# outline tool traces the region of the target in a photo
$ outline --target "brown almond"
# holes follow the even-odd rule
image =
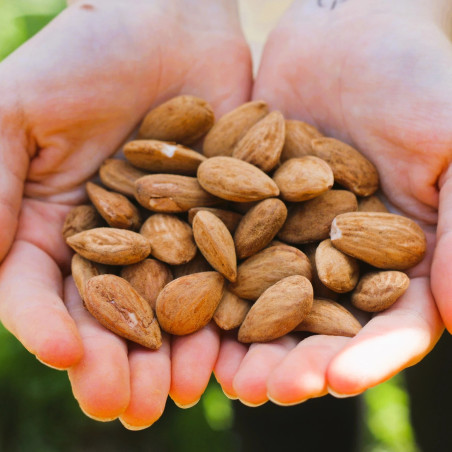
[[[199,249],[209,263],[215,269],[230,281],[235,281],[237,276],[237,264],[234,243],[231,234],[225,225],[217,216],[210,212],[206,211],[200,211],[195,216],[193,222],[193,230],[194,238]]]
[[[244,104],[221,117],[208,133],[205,138],[203,146],[203,153],[208,157],[221,156],[231,156],[234,148],[237,143],[246,133],[252,126],[268,114],[268,105],[263,101],[252,101]]]
[[[250,302],[242,299],[227,290],[225,290],[222,298],[214,314],[213,318],[218,327],[224,330],[230,330],[239,327],[242,323],[248,312],[251,307]]]
[[[85,289],[85,305],[89,312],[105,327],[118,335],[151,349],[158,349],[162,343],[160,328],[150,306],[126,280],[114,275],[102,275],[91,278],[87,283]]]
[[[274,111],[252,126],[242,139],[238,142],[233,151],[232,156],[236,158],[250,163],[256,166],[265,172],[272,170],[278,163],[284,143],[285,133],[285,124],[283,115],[278,111]]]
[[[144,259],[150,254],[151,248],[149,241],[146,238],[139,234],[128,230],[112,228],[96,228],[81,232],[70,237],[66,241],[71,248],[83,257],[92,261],[109,265],[127,265],[139,262]]]
[[[343,252],[378,268],[402,270],[415,266],[423,259],[426,251],[426,238],[422,229],[413,220],[396,214],[371,212],[352,212],[339,215],[334,219],[331,228],[331,239],[333,246]]]
[[[156,173],[161,173],[180,174],[190,176],[195,176],[200,163],[205,160],[204,156],[197,152],[181,145],[155,140],[137,140],[127,143],[124,147],[124,155],[131,164],[139,168]]]
[[[203,273],[197,273],[181,277],[172,281],[159,294],[156,305],[156,312],[161,328],[166,332],[177,335],[183,335],[190,334],[202,328],[209,323],[223,295],[224,287],[224,280],[223,276],[216,272],[205,272]]]
[[[173,98],[151,110],[144,119],[139,130],[139,137],[141,138],[175,142],[187,145],[193,144],[206,134],[213,125],[215,120],[213,111],[210,105],[204,100],[194,96],[188,95],[182,95]]]
[[[312,286],[309,280],[302,276],[296,275],[284,278],[266,290],[253,305],[249,311],[238,332],[238,340],[245,343],[260,342],[265,342],[273,340],[283,336],[293,330],[308,314],[312,307],[313,301],[313,291]]]
[[[286,242],[299,244],[323,240],[328,238],[332,221],[338,214],[357,210],[357,200],[355,195],[349,191],[341,190],[330,190],[311,200],[298,204],[291,205],[288,210],[288,217],[283,227],[279,232],[277,237]]]
[[[172,266],[172,271],[175,279],[178,278],[195,273],[208,272],[214,270],[204,257],[198,250],[194,258],[187,263],[182,265]]]
[[[139,228],[141,224],[141,220],[138,210],[125,196],[118,193],[110,192],[93,183],[89,182],[86,185],[87,192],[90,199],[100,214],[110,226],[114,228],[135,230]]]
[[[296,327],[294,331],[305,331],[318,334],[337,336],[354,337],[362,328],[359,322],[348,310],[338,303],[333,301],[320,299],[314,299],[311,311],[300,324]]]
[[[186,263],[193,259],[196,253],[196,245],[194,241],[192,229],[189,224],[183,221],[174,215],[168,214],[154,214],[145,221],[140,231],[140,233],[150,241],[153,256],[162,261],[172,265],[178,265]]]
[[[140,178],[146,175],[146,173],[132,166],[131,164],[124,160],[118,159],[107,159],[102,165],[99,170],[99,175],[101,180],[104,185],[114,191],[129,197],[134,197],[135,187],[135,181]]]
[[[378,173],[374,165],[368,160],[358,151],[352,147],[336,139],[323,137],[314,139],[311,143],[314,155],[326,161],[333,170],[335,181],[359,196],[367,196],[371,195],[378,189],[379,183]]]
[[[273,179],[279,188],[281,196],[285,201],[296,202],[305,201],[317,197],[331,188],[334,183],[334,176],[332,170],[325,161],[314,156],[305,156],[300,158],[296,158],[288,160],[281,165],[274,174]]]
[[[170,282],[172,281],[173,277],[169,267],[163,263],[153,259],[146,259],[138,263],[123,267],[121,271],[121,277],[130,283],[134,288],[149,304],[154,311],[157,298],[162,289]]]
[[[284,162],[289,159],[302,157],[306,155],[310,155],[313,153],[311,143],[312,139],[319,138],[323,136],[315,127],[302,121],[296,120],[285,120],[285,140],[283,149],[280,158],[281,162]]]
[[[189,210],[188,215],[188,220],[191,225],[196,214],[200,211],[208,211],[212,213],[218,217],[227,227],[231,234],[233,234],[242,218],[242,215],[236,212],[231,211],[217,208],[200,207],[196,207]]]
[[[230,157],[220,157],[209,158],[199,166],[197,175],[200,185],[208,192],[220,198],[231,201],[242,202],[256,201],[279,195],[279,190],[277,186],[271,178],[258,168],[246,162]]]
[[[184,212],[194,207],[218,205],[219,200],[203,189],[196,178],[187,176],[163,174],[154,174],[148,175],[137,180],[135,185],[136,191],[135,196],[138,202],[144,207],[153,211],[171,213]]]
[[[72,208],[66,216],[62,230],[62,234],[65,239],[80,232],[91,229],[103,226],[105,224],[102,218],[99,214],[94,206],[90,205],[80,205]]]
[[[72,276],[79,293],[81,299],[84,300],[84,293],[86,282],[93,277],[98,275],[104,273],[101,269],[100,265],[90,261],[75,253],[72,258],[71,263],[71,270]]]
[[[285,205],[281,200],[275,198],[271,198],[262,201],[250,210],[243,218],[238,226],[234,236],[234,241],[236,249],[237,257],[241,259],[248,257],[263,249],[271,242],[286,220],[287,214],[287,209]]]
[[[368,197],[360,199],[358,203],[358,211],[363,212],[379,212],[388,213],[388,210],[385,205],[376,195],[373,195]]]
[[[388,308],[404,294],[408,288],[409,284],[409,278],[405,273],[397,271],[382,271],[378,272],[372,272],[365,275],[361,278],[351,298],[352,304],[357,308],[367,312],[379,312]]]
[[[306,255],[296,248],[286,245],[266,248],[248,259],[238,266],[237,273],[237,279],[235,283],[229,285],[229,290],[244,299],[255,300],[268,288],[280,280],[288,276],[297,275],[302,275],[309,279],[312,279],[312,271],[310,263]]]

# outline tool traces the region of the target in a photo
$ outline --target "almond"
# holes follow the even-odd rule
[[[71,263],[71,271],[74,281],[79,293],[82,300],[84,299],[84,293],[86,282],[93,277],[102,274],[104,272],[100,265],[90,261],[75,253],[72,258]]]
[[[151,349],[158,349],[162,343],[161,333],[156,319],[150,306],[126,280],[114,275],[100,275],[92,278],[87,282],[85,290],[85,305],[89,312],[105,327],[118,335]]]
[[[139,130],[139,137],[164,141],[170,141],[188,145],[192,144],[199,140],[214,125],[214,114],[210,105],[202,99],[188,95],[182,95],[171,99],[155,108],[148,113],[144,119]]]
[[[105,186],[117,192],[130,197],[134,197],[135,187],[135,181],[140,178],[146,175],[146,173],[134,167],[129,163],[124,160],[116,159],[107,159],[102,165],[99,170],[99,175],[102,182]]]
[[[252,101],[244,104],[224,115],[211,129],[205,137],[203,148],[203,153],[208,157],[221,156],[231,156],[234,148],[237,143],[246,133],[251,127],[261,119],[268,114],[268,109],[267,104],[263,101]]]
[[[358,285],[352,295],[352,304],[357,308],[367,312],[379,312],[388,308],[403,295],[408,288],[409,284],[409,278],[405,273],[397,271],[381,271],[379,272],[372,272],[365,275],[360,280]]]
[[[240,298],[227,290],[225,290],[222,298],[214,314],[213,318],[218,327],[224,330],[230,330],[239,327],[242,323],[252,305],[247,301]]]
[[[288,160],[281,165],[274,174],[273,179],[279,188],[282,197],[285,201],[296,202],[305,201],[316,197],[327,191],[333,186],[334,180],[333,172],[329,166],[325,161],[314,156],[306,156]]]
[[[230,157],[220,157],[209,158],[201,164],[198,169],[198,180],[201,186],[207,191],[220,198],[232,201],[243,202],[256,201],[279,195],[279,190],[273,180],[258,168],[246,162]]]
[[[144,207],[153,211],[171,213],[184,212],[194,207],[207,206],[211,206],[217,204],[219,200],[203,189],[198,182],[196,178],[178,175],[157,174],[148,175],[137,180],[135,185],[136,189],[135,195],[138,202]]]
[[[191,225],[196,214],[200,211],[208,211],[212,213],[218,217],[226,226],[232,235],[236,229],[238,225],[242,218],[241,214],[232,211],[216,208],[200,207],[196,207],[189,210],[188,215],[188,220]]]
[[[137,233],[127,230],[112,228],[97,228],[78,233],[68,238],[67,242],[69,246],[82,256],[92,261],[109,265],[127,265],[139,262],[144,259],[150,254],[151,248],[148,240],[141,235]]]
[[[290,207],[288,211],[288,216],[283,228],[279,231],[278,236],[281,240],[291,243],[299,243],[299,244],[323,240],[328,238],[331,225],[334,218],[341,213],[353,211],[357,211],[357,200],[355,195],[349,191],[341,190],[330,190],[311,200],[299,204],[295,204]]]
[[[211,266],[231,281],[235,281],[237,276],[237,266],[235,249],[233,240],[231,235],[224,223],[215,215],[207,211],[200,211],[195,216],[193,222],[193,232],[196,243],[199,249]]]
[[[314,139],[311,143],[314,155],[326,161],[333,170],[335,181],[359,196],[368,196],[373,194],[378,188],[379,184],[379,180],[377,171],[373,164],[354,148],[336,139],[323,137]]]
[[[223,295],[224,287],[224,279],[218,272],[205,272],[203,273],[197,273],[181,277],[172,281],[159,294],[156,305],[156,311],[159,322],[163,330],[169,333],[177,335],[183,335],[190,334],[202,328],[209,323]]]
[[[362,328],[359,322],[348,310],[338,303],[328,300],[318,299],[314,299],[311,311],[300,324],[296,327],[294,331],[305,331],[320,334],[337,336],[354,337]]]
[[[250,163],[256,166],[265,172],[272,170],[278,163],[284,143],[285,133],[285,124],[283,115],[278,111],[274,111],[262,119],[253,126],[237,144],[233,151],[232,156]]]
[[[238,340],[245,343],[258,342],[267,342],[278,338],[292,331],[308,314],[312,307],[313,301],[313,290],[310,281],[302,276],[296,275],[284,278],[266,290],[253,305],[249,311],[238,332]]]
[[[371,212],[352,212],[339,215],[334,219],[331,228],[331,239],[333,246],[343,252],[378,268],[402,270],[413,267],[423,259],[426,251],[426,238],[424,232],[413,220],[396,214]]]
[[[379,212],[388,213],[388,210],[385,205],[376,195],[373,195],[368,197],[360,199],[358,203],[358,211],[363,212]]]
[[[285,140],[283,149],[280,158],[281,162],[284,162],[289,159],[302,157],[306,155],[310,155],[313,153],[311,143],[312,139],[319,138],[323,136],[314,126],[298,120],[285,120]]]
[[[172,265],[178,265],[186,263],[193,259],[197,251],[193,236],[192,227],[174,215],[166,214],[154,214],[147,219],[139,232],[150,241],[153,256],[162,261]]]
[[[180,174],[190,176],[195,176],[200,163],[205,160],[205,157],[195,151],[180,145],[156,140],[136,140],[128,143],[124,146],[124,152],[125,156],[130,163],[136,167],[156,173],[161,173]]]
[[[208,272],[213,270],[211,266],[204,257],[198,250],[195,256],[192,260],[185,264],[174,266],[172,266],[172,271],[175,279],[178,278],[195,273]]]
[[[90,205],[80,205],[72,208],[66,216],[62,230],[63,237],[66,239],[80,232],[91,229],[103,226],[105,224],[102,218],[99,214],[94,206]]]
[[[273,239],[285,222],[287,215],[287,209],[284,203],[280,199],[271,198],[262,201],[250,210],[243,218],[238,226],[234,236],[234,240],[236,248],[236,252],[239,259],[243,259],[252,255],[266,247]]]

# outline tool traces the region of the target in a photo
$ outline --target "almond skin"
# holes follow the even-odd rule
[[[118,335],[151,349],[158,349],[162,343],[160,328],[150,306],[126,280],[114,275],[102,275],[91,278],[87,283],[85,290],[85,305],[89,312],[105,327]]]
[[[183,335],[190,334],[202,328],[209,323],[223,295],[224,287],[224,279],[218,272],[205,272],[203,273],[197,273],[181,277],[172,281],[160,293],[156,305],[156,311],[159,322],[162,329],[167,332],[176,335]]]
[[[308,314],[312,308],[313,300],[313,290],[310,281],[302,276],[296,275],[284,278],[266,290],[253,305],[249,311],[238,332],[238,340],[243,343],[262,342],[266,342],[279,338],[293,330]]]
[[[242,218],[242,215],[238,213],[233,211],[216,208],[196,207],[189,210],[188,215],[188,220],[191,225],[196,214],[200,211],[209,211],[215,215],[225,224],[232,235],[235,231]]]
[[[190,176],[195,176],[200,163],[205,160],[205,157],[195,151],[180,145],[156,140],[137,140],[127,143],[124,147],[124,155],[131,164],[139,168],[156,173],[161,173],[180,174]]]
[[[174,266],[172,266],[172,272],[174,276],[174,279],[178,278],[195,273],[208,272],[213,271],[213,268],[211,266],[200,252],[199,249],[195,256],[192,260],[185,264]]]
[[[94,206],[90,205],[82,205],[72,208],[66,216],[62,231],[63,236],[65,239],[83,231],[100,227],[106,224]]]
[[[227,290],[225,290],[222,298],[214,314],[213,318],[218,327],[224,330],[230,330],[239,327],[242,323],[251,307],[250,302],[242,299]]]
[[[235,281],[237,276],[237,264],[234,243],[231,235],[224,223],[215,215],[207,211],[200,211],[195,216],[193,222],[193,230],[194,238],[199,249],[209,263],[215,269],[230,281]]]
[[[193,259],[197,250],[196,245],[194,241],[192,227],[174,215],[168,214],[154,214],[147,219],[139,232],[151,243],[152,255],[161,261],[173,265],[178,265],[186,263]]]
[[[132,166],[131,164],[124,160],[116,159],[107,159],[102,165],[99,170],[99,175],[101,180],[104,185],[114,191],[133,198],[135,190],[135,181],[140,178],[146,175],[146,173]]]
[[[97,228],[78,233],[68,238],[67,243],[71,248],[83,257],[89,260],[100,263],[110,265],[127,265],[139,262],[144,259],[150,254],[151,248],[149,241],[140,234],[127,230],[112,228]]]
[[[410,268],[422,261],[426,251],[426,238],[424,232],[413,220],[396,214],[371,212],[352,212],[339,215],[334,219],[331,228],[331,239],[333,246],[343,252],[378,268],[401,270]]]
[[[357,308],[367,312],[379,312],[388,308],[403,295],[408,288],[409,284],[409,278],[405,273],[397,271],[383,271],[368,273],[362,277],[351,298],[352,304]]]
[[[287,209],[284,203],[280,199],[271,198],[262,201],[250,210],[242,219],[235,233],[234,240],[238,259],[243,259],[252,255],[263,249],[271,242],[286,220],[287,214]]]
[[[304,157],[288,160],[281,165],[274,174],[273,179],[279,188],[281,194],[281,198],[286,201],[295,202],[305,201],[316,197],[330,189],[334,183],[334,176],[332,170],[325,161],[314,156],[304,156]]]
[[[204,141],[203,150],[204,155],[208,157],[221,156],[231,156],[234,148],[238,142],[252,126],[268,114],[268,105],[263,101],[253,101],[242,105],[221,117],[217,123],[213,126],[206,136]]]
[[[362,328],[359,322],[348,310],[338,303],[329,300],[319,299],[314,299],[311,311],[300,324],[296,327],[294,331],[305,331],[318,334],[330,335],[337,336],[354,337]]]
[[[323,136],[315,127],[299,120],[285,120],[285,140],[282,152],[280,158],[281,162],[284,162],[289,159],[302,157],[306,155],[310,155],[313,153],[311,143],[312,139],[319,138]]]
[[[279,190],[277,186],[271,178],[258,168],[246,162],[230,157],[220,157],[211,158],[205,161],[199,166],[197,175],[200,185],[208,192],[220,198],[231,201],[242,202],[256,201],[279,195]]]
[[[71,263],[71,273],[80,296],[83,301],[84,299],[84,294],[85,286],[88,280],[95,276],[105,273],[104,269],[102,269],[100,264],[96,264],[90,261],[75,253],[72,258]]]
[[[363,212],[379,212],[388,213],[388,210],[385,205],[376,195],[373,195],[368,197],[360,199],[358,203],[358,211]]]
[[[330,190],[311,200],[298,204],[292,205],[289,209],[287,219],[283,227],[278,234],[279,238],[286,242],[300,244],[323,240],[328,238],[332,221],[338,214],[357,210],[357,200],[355,195],[349,191],[341,190]]]
[[[145,139],[153,139],[157,140],[175,142],[186,145],[193,144],[206,134],[213,125],[215,120],[213,111],[210,105],[204,100],[194,96],[188,95],[181,95],[173,98],[151,110],[144,119],[139,130],[139,137]]]
[[[256,166],[266,173],[272,170],[278,163],[284,143],[285,135],[285,123],[283,115],[278,111],[274,111],[262,119],[253,126],[237,144],[232,153],[233,157],[250,163]]]

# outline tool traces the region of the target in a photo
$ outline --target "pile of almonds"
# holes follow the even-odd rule
[[[106,189],[90,181],[85,186],[92,204],[75,207],[67,216],[63,230],[67,243],[76,251],[72,263],[72,274],[86,308],[101,324],[121,336],[153,349],[161,345],[161,330],[174,335],[186,335],[199,330],[213,319],[221,329],[238,329],[238,340],[246,343],[270,341],[294,331],[335,335],[354,336],[362,326],[344,303],[368,312],[378,312],[391,306],[407,289],[410,280],[403,271],[421,262],[427,247],[422,229],[410,219],[390,213],[375,195],[380,182],[375,167],[357,150],[335,139],[325,137],[315,128],[301,121],[285,120],[279,111],[269,112],[264,101],[249,102],[230,112],[215,123],[212,109],[204,100],[191,96],[178,96],[153,109],[145,118],[139,130],[139,138],[124,145],[125,160],[109,158],[100,168],[99,177]],[[187,148],[204,137],[203,153]]]

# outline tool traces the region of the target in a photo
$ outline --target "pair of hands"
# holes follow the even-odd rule
[[[437,305],[448,328],[452,329],[452,309],[448,294],[452,292],[451,238],[452,218],[452,132],[449,125],[452,114],[452,49],[446,0],[405,0],[393,5],[390,0],[296,0],[268,40],[257,79],[252,86],[250,54],[240,29],[236,5],[228,0],[89,1],[75,2],[40,33],[0,64],[0,262],[0,320],[32,354],[48,365],[68,371],[74,394],[85,414],[103,420],[119,418],[127,427],[137,429],[149,426],[161,416],[168,394],[180,406],[190,406],[201,397],[213,369],[226,394],[254,406],[270,400],[289,405],[329,393],[346,396],[356,394],[391,377],[402,369],[417,362],[431,350],[443,331]],[[250,99],[263,99],[290,118],[306,120],[327,134],[352,142],[375,163],[381,174],[382,189],[395,208],[419,221],[428,236],[429,251],[424,261],[411,272],[412,283],[406,294],[388,311],[374,316],[356,338],[313,336],[298,343],[293,337],[247,347],[226,334],[222,339],[212,324],[191,336],[166,339],[160,351],[150,351],[126,342],[104,329],[86,313],[69,274],[70,253],[60,234],[65,214],[84,198],[83,184],[127,138],[153,104],[181,93],[196,94],[211,102],[218,117]]]

